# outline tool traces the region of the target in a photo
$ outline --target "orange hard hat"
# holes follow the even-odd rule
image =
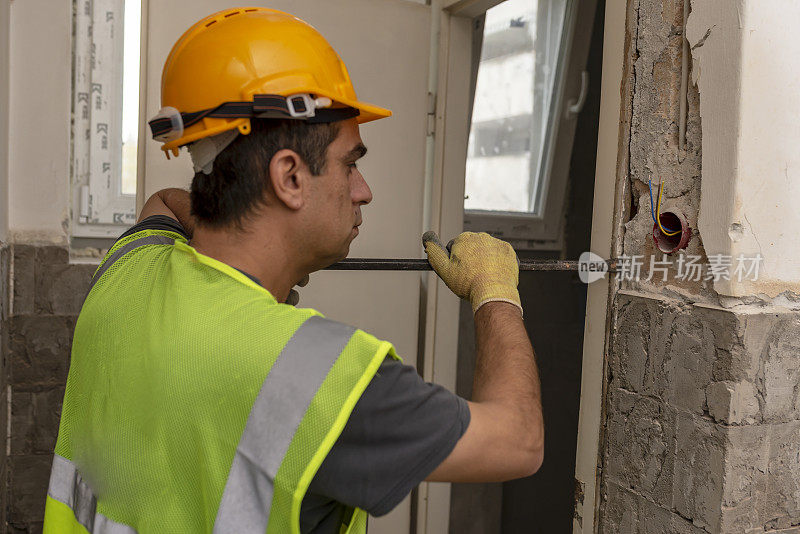
[[[287,13],[265,8],[250,7],[228,9],[206,17],[187,30],[174,45],[165,63],[162,75],[162,110],[149,122],[155,139],[164,142],[162,150],[176,153],[179,147],[200,139],[235,129],[244,134],[250,133],[250,118],[280,118],[305,120],[309,122],[330,122],[354,117],[361,123],[391,116],[391,111],[358,100],[345,65],[324,37],[309,24]]]

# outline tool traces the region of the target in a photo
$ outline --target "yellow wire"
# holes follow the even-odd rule
[[[669,232],[661,225],[660,216],[661,200],[663,192],[662,184],[659,184],[659,189],[657,205],[656,214],[656,220],[659,228],[664,235],[669,236],[673,236],[681,233],[682,229],[674,232]]]

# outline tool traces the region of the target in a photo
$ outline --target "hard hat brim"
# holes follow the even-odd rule
[[[362,124],[376,120],[392,116],[392,112],[390,110],[362,102],[341,102],[360,111],[357,121],[360,124]]]

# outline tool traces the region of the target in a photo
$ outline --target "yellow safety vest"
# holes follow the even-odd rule
[[[341,432],[354,407],[386,355],[397,358],[392,345],[352,327],[323,318],[318,312],[278,303],[270,293],[236,269],[196,252],[178,233],[148,229],[128,236],[114,245],[98,269],[76,325],[72,355],[46,505],[44,533],[178,533],[299,533],[300,506],[309,484]],[[356,508],[340,533],[365,533],[367,513]]]

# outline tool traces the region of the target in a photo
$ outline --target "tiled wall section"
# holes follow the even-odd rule
[[[10,288],[1,326],[5,353],[0,418],[2,428],[6,429],[7,397],[10,393],[10,423],[7,446],[8,457],[6,462],[7,498],[3,507],[9,533],[41,532],[45,499],[53,450],[55,443],[69,361],[71,342],[75,322],[96,266],[69,263],[68,249],[62,247],[21,245],[15,244],[0,252],[1,265],[7,270]]]

